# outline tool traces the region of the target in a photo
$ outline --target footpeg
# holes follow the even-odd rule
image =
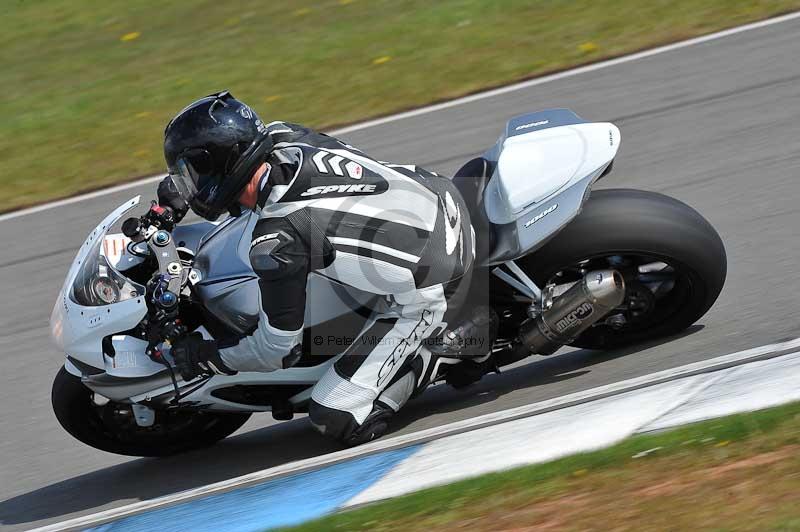
[[[271,411],[273,418],[278,421],[284,421],[293,419],[294,415],[294,408],[292,404],[288,401],[274,401],[271,407]]]
[[[155,411],[146,405],[142,405],[134,402],[131,406],[136,424],[140,427],[151,427],[155,422]]]
[[[464,359],[473,359],[485,357],[491,351],[491,347],[497,334],[499,319],[496,313],[490,306],[478,306],[462,321],[453,329],[448,329],[438,336],[426,341],[426,347],[433,353],[441,357]]]
[[[464,360],[457,364],[448,367],[445,377],[445,382],[455,388],[458,389],[464,388],[480,380],[486,375],[491,373],[500,374],[500,370],[494,355],[489,354],[484,361],[478,362],[471,360]]]

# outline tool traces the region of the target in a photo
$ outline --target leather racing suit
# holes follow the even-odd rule
[[[416,167],[379,162],[341,141],[294,124],[273,121],[267,128],[273,147],[259,185],[261,190],[255,210],[260,217],[252,233],[249,255],[253,269],[259,276],[261,311],[257,329],[234,345],[219,345],[223,363],[238,371],[269,371],[290,367],[299,359],[304,322],[307,277],[311,272],[379,296],[381,301],[359,335],[313,389],[309,412],[312,423],[325,434],[353,443],[373,437],[358,432],[366,421],[398,411],[413,393],[433,377],[433,356],[422,342],[441,332],[457,311],[475,256],[475,237],[465,203],[450,180]]]

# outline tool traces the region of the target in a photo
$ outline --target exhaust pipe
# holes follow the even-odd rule
[[[614,270],[601,270],[591,272],[554,301],[553,305],[536,318],[528,320],[521,325],[519,333],[520,349],[514,351],[523,351],[509,355],[523,358],[531,354],[550,355],[562,346],[569,343],[612,310],[621,304],[625,295],[625,287],[622,275]],[[502,365],[513,362],[503,361]]]

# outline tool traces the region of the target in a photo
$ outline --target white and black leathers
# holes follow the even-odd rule
[[[299,355],[305,309],[307,275],[312,271],[359,289],[384,296],[382,309],[374,313],[361,334],[313,390],[310,418],[321,430],[341,439],[350,439],[373,411],[379,395],[382,408],[399,409],[423,378],[430,356],[420,344],[435,333],[442,331],[453,310],[451,293],[470,270],[474,257],[474,234],[465,204],[450,180],[412,166],[384,164],[333,138],[296,125],[278,122],[267,125],[273,145],[260,186],[262,191],[256,209],[260,218],[253,232],[250,250],[251,265],[260,278],[262,311],[256,332],[219,351],[226,365],[240,371],[269,371],[291,366]],[[415,373],[409,371],[412,357],[417,357]]]

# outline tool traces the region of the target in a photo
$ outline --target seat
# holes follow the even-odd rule
[[[482,264],[488,256],[492,246],[493,238],[492,227],[486,215],[483,202],[483,197],[486,186],[494,170],[495,163],[483,157],[478,157],[469,161],[458,170],[451,180],[462,196],[468,208],[472,224],[476,234],[476,264]]]

